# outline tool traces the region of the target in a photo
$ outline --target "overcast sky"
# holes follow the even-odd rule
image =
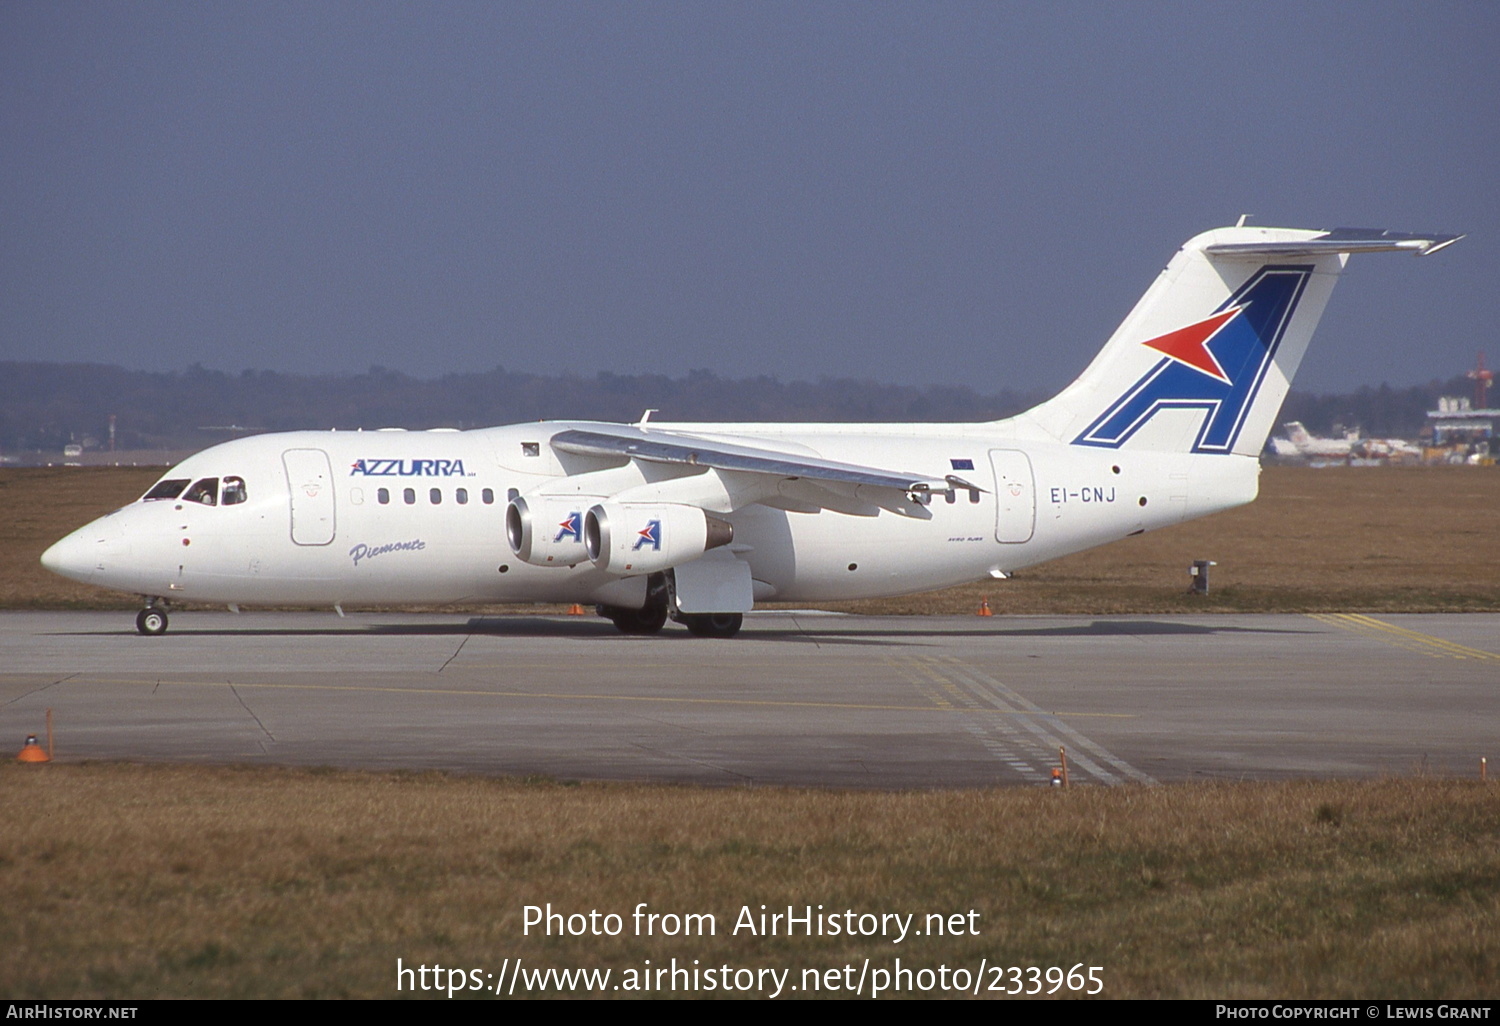
[[[1389,254],[1352,260],[1296,383],[1319,391],[1447,377],[1472,366],[1478,348],[1500,363],[1492,328],[1500,301],[1500,4],[1492,3],[681,3],[0,2],[0,359],[94,361],[140,368],[358,372],[375,363],[424,377],[497,367],[538,372],[824,376],[1030,389],[1058,387],[1076,375],[1185,238],[1248,213],[1257,224],[1467,231],[1471,237],[1430,260]]]

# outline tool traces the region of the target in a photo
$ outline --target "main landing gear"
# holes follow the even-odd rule
[[[157,600],[148,598],[146,607],[138,613],[135,622],[138,633],[147,636],[156,636],[166,633],[169,623],[165,602],[159,605]]]
[[[611,620],[619,631],[628,635],[645,636],[657,634],[662,630],[668,618],[669,602],[669,588],[665,574],[656,573],[648,576],[646,601],[643,607],[636,609],[602,604],[596,607],[598,614]]]
[[[598,614],[610,619],[621,632],[631,635],[654,635],[661,631],[669,617],[683,623],[693,636],[709,638],[729,638],[738,633],[743,623],[743,613],[696,613],[668,612],[675,608],[671,571],[649,575],[646,603],[638,609],[600,604],[597,608]]]
[[[680,619],[692,634],[699,637],[716,638],[728,638],[734,636],[741,628],[743,621],[743,615],[739,613],[711,613],[707,614],[683,614]]]
[[[640,609],[600,605],[597,610],[600,615],[609,618],[621,632],[630,635],[645,636],[660,633],[668,618],[667,604],[653,602]],[[693,636],[709,638],[729,638],[738,633],[743,623],[743,615],[739,613],[709,613],[705,614],[679,614],[674,618],[683,623]]]
[[[630,635],[653,635],[660,632],[667,620],[667,608],[665,603],[651,603],[640,609],[601,605],[597,608],[599,615],[609,618],[621,632]]]

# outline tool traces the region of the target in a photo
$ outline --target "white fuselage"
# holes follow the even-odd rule
[[[711,476],[715,471],[568,458],[548,444],[553,434],[588,423],[532,423],[472,431],[295,432],[239,439],[200,452],[169,471],[163,480],[243,480],[243,501],[210,505],[183,497],[139,500],[80,529],[49,550],[43,562],[68,577],[117,590],[178,601],[252,604],[583,602],[637,607],[645,599],[645,577],[605,573],[584,558],[571,565],[532,565],[518,558],[506,540],[505,507],[514,495],[577,494],[581,502]],[[755,600],[827,601],[914,593],[993,576],[1254,499],[1259,468],[1255,458],[1088,449],[1033,437],[1024,425],[1007,421],[976,425],[847,425],[661,424],[666,430],[843,462],[909,468],[941,480],[950,472],[976,487],[935,491],[916,517],[877,507],[851,494],[845,511],[798,509],[797,481],[783,482],[784,495],[720,513],[733,527],[732,554],[749,565]]]

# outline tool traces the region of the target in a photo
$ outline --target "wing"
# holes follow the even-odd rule
[[[681,467],[702,467],[705,473],[676,479],[679,490],[693,491],[694,484],[700,485],[701,496],[684,495],[682,500],[726,513],[753,503],[806,512],[824,509],[871,516],[881,508],[916,518],[928,515],[925,502],[933,490],[978,487],[951,474],[936,478],[931,475],[850,464],[790,452],[733,444],[674,431],[612,425],[593,429],[567,429],[552,436],[551,445],[556,452],[582,456]]]

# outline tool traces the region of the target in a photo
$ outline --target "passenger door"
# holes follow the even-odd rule
[[[1029,541],[1034,533],[1035,517],[1035,492],[1032,467],[1028,456],[1022,450],[990,450],[990,458],[995,477],[995,492],[997,506],[995,536],[997,541],[1003,543],[1019,543]]]
[[[322,449],[290,449],[283,452],[282,460],[286,474],[290,497],[291,537],[295,544],[308,546],[330,545],[335,536],[335,492],[329,459]]]

